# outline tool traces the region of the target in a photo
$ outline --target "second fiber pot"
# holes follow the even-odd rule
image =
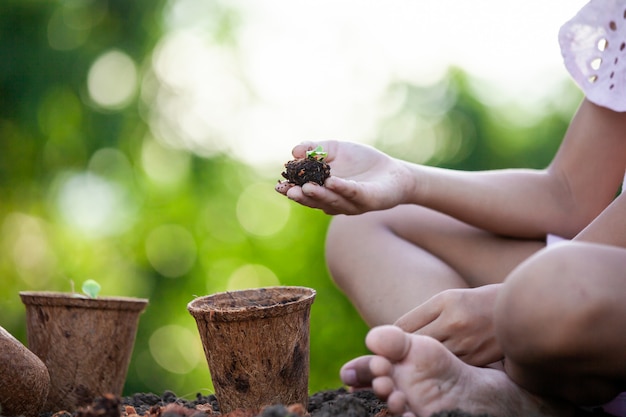
[[[266,405],[300,403],[307,407],[308,397],[310,309],[316,295],[313,289],[301,287],[269,287],[214,294],[197,298],[188,304],[187,308],[196,321],[204,349],[220,409],[222,415],[238,408],[259,409]]]

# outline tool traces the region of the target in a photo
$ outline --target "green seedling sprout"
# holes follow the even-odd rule
[[[328,153],[324,151],[322,146],[318,146],[314,149],[306,152],[306,157],[309,159],[318,160],[316,161],[321,161],[327,157]]]
[[[99,283],[92,279],[88,279],[83,283],[82,288],[83,293],[85,293],[88,297],[92,298],[96,298],[101,289],[101,287]]]

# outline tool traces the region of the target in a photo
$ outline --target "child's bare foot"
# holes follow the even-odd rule
[[[387,401],[390,412],[407,416],[429,416],[433,413],[458,409],[475,414],[485,413],[495,416],[509,417],[524,416],[565,416],[573,414],[573,407],[563,404],[545,401],[524,390],[511,381],[504,372],[489,368],[480,368],[467,365],[446,349],[440,342],[428,337],[405,333],[400,328],[393,326],[381,326],[371,330],[366,339],[366,345],[375,355],[361,357],[347,363],[341,370],[343,382],[356,388],[371,386],[378,397]]]

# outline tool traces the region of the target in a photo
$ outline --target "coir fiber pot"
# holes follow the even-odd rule
[[[105,297],[89,298],[74,294],[53,292],[20,292],[21,299],[26,308],[28,346],[47,366],[51,381],[49,393],[43,411],[54,412],[61,410],[73,411],[78,407],[90,404],[95,397],[109,393],[121,396],[133,348],[140,315],[148,303],[146,299],[123,297]]]
[[[50,380],[47,368],[41,360],[8,332],[0,326],[0,416],[15,416],[36,417],[43,408],[48,393]]]
[[[220,410],[224,414],[237,409],[260,409],[265,405],[280,404],[288,405],[299,403],[306,407],[308,400],[310,309],[316,293],[313,289],[301,287],[269,287],[214,294],[197,298],[188,304],[187,308],[196,321],[203,345]]]

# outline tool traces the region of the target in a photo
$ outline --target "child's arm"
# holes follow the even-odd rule
[[[427,170],[434,171],[425,177],[431,182],[426,184],[426,192],[421,190],[413,194],[415,204],[423,204],[495,233],[520,237],[542,237],[548,232],[567,237],[573,237],[598,215],[613,199],[626,170],[626,113],[617,113],[584,101],[571,123],[560,148],[549,167],[543,171],[508,170],[472,173],[467,173],[422,167],[415,167],[416,171]]]
[[[560,148],[550,166],[543,170],[516,169],[475,172],[459,171],[413,164],[391,158],[367,147],[339,142],[325,142],[321,143],[328,152],[332,175],[323,187],[307,184],[282,191],[295,201],[310,207],[319,208],[330,214],[354,214],[389,208],[399,204],[417,204],[443,212],[475,226],[500,234],[523,238],[544,238],[547,232],[572,238],[611,202],[624,176],[626,162],[626,113],[617,113],[584,101],[571,123]],[[294,156],[302,153],[313,143],[294,148]]]

